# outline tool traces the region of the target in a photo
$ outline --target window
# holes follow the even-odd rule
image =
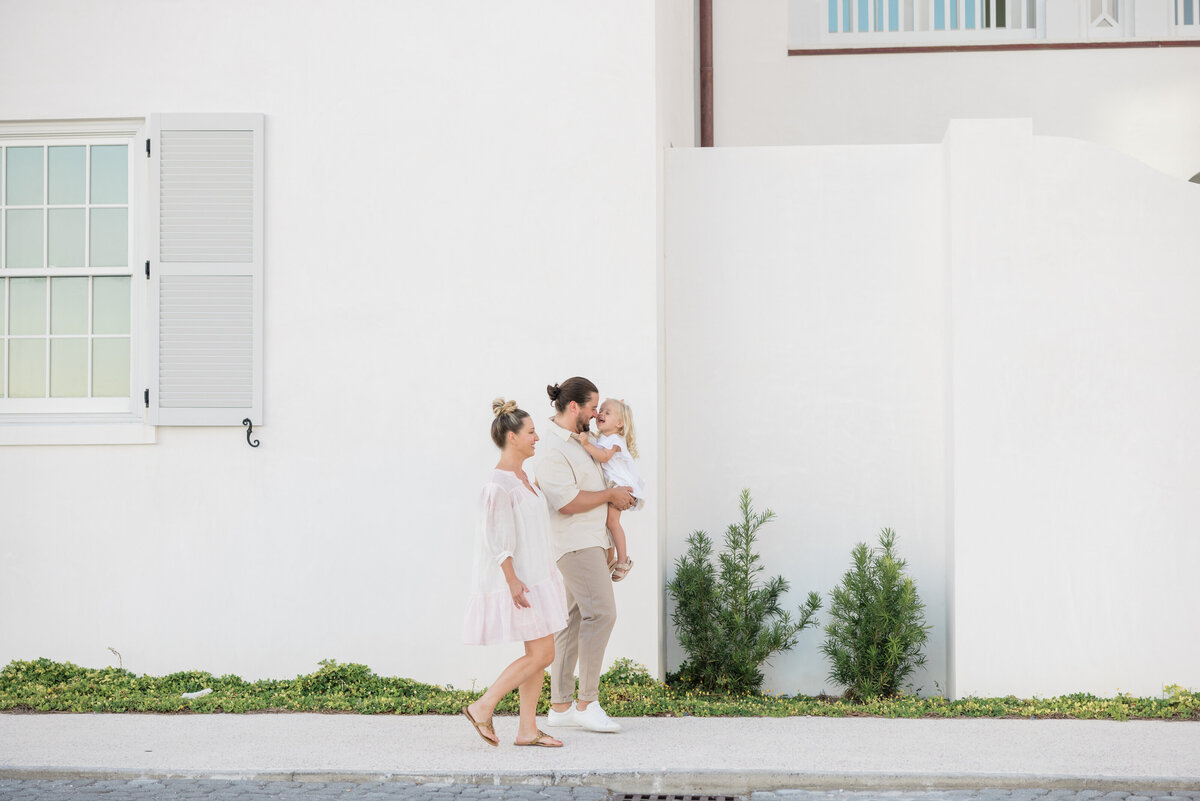
[[[155,425],[237,426],[246,418],[262,425],[263,257],[263,116],[258,114],[173,114],[133,120],[49,123],[0,123],[0,444],[151,442]]]
[[[1200,0],[1171,0],[1146,4],[1135,0],[923,0],[789,0],[789,54],[802,56],[867,51],[884,52],[954,50],[1059,49],[1130,47],[1200,46]]]
[[[0,131],[0,414],[59,413],[132,415],[135,411],[135,383],[141,376],[135,366],[135,337],[142,335],[131,311],[142,303],[142,287],[132,280],[137,249],[132,232],[142,206],[138,182],[132,180],[131,153],[138,130],[127,123],[105,130],[74,124],[47,126],[37,133],[25,125]]]

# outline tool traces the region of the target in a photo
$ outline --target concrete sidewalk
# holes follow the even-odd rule
[[[292,781],[403,781],[598,786],[622,793],[734,793],[781,788],[854,789],[1042,788],[1156,791],[1200,790],[1200,723],[965,719],[937,720],[894,720],[871,718],[621,718],[625,731],[611,736],[572,729],[547,729],[567,742],[563,749],[513,748],[516,718],[496,717],[502,747],[487,747],[463,717],[290,714],[202,715],[150,715],[0,714],[0,778],[175,778],[278,779]]]

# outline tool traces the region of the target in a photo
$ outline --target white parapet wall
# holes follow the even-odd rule
[[[723,149],[673,153],[668,163],[666,321],[669,558],[678,558],[692,529],[705,528],[719,539],[744,485],[780,516],[763,534],[764,567],[791,580],[793,607],[809,589],[827,594],[846,570],[852,546],[891,526],[927,606],[931,633],[928,669],[914,677],[917,689],[954,694],[1157,693],[1165,683],[1197,684],[1200,619],[1187,578],[1200,553],[1190,526],[1198,511],[1200,432],[1189,405],[1199,393],[1200,269],[1192,232],[1200,212],[1200,189],[1094,143],[1032,135],[1029,121],[954,122],[941,146]],[[767,671],[767,687],[782,692],[837,692],[818,648],[824,635],[812,631]]]
[[[820,27],[819,13],[827,0],[803,0],[801,11],[789,16],[789,0],[714,0],[714,93],[715,139],[717,147],[927,143],[939,141],[951,119],[992,118],[1033,118],[1038,134],[1072,137],[1109,145],[1173,176],[1186,179],[1200,172],[1200,66],[1200,46],[1076,48],[1079,44],[1134,44],[1141,38],[1168,38],[1174,44],[1196,44],[1200,28],[1195,22],[1168,31],[1162,17],[1171,7],[1160,0],[1137,0],[1122,4],[1137,33],[1120,43],[1101,38],[1106,28],[1089,28],[1076,0],[1047,0],[1051,29],[1047,36],[1073,44],[1071,49],[976,52],[907,52],[904,46],[937,44],[942,38],[972,37],[974,31],[845,34],[850,37],[881,38],[874,46],[900,48],[887,53],[789,56],[789,21]],[[1022,30],[985,30],[985,38],[1019,44]],[[859,10],[886,5],[859,2]]]

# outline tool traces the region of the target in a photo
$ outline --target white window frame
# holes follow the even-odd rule
[[[120,118],[116,119],[0,122],[0,139],[6,144],[126,144],[129,148],[128,216],[129,222],[129,272],[131,276],[130,340],[130,394],[128,398],[102,399],[0,399],[0,444],[119,444],[152,443],[156,440],[155,427],[147,425],[142,387],[146,385],[146,351],[148,312],[146,280],[140,267],[146,259],[147,171],[142,149],[146,136],[145,118]],[[46,277],[96,275],[114,272],[99,268],[84,271],[78,268],[44,268],[35,274]]]

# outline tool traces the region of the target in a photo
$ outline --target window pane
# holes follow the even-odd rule
[[[98,204],[126,204],[128,195],[127,146],[123,145],[92,146],[91,187],[91,202]]]
[[[130,334],[130,277],[95,277],[93,288],[93,334]]]
[[[88,278],[84,277],[74,278],[51,278],[51,334],[87,334]],[[53,352],[52,354],[52,382],[53,378]]]
[[[43,213],[42,209],[26,210],[10,210],[6,214],[6,263],[8,268],[43,268]]]
[[[48,165],[48,203],[53,204],[83,204],[85,200],[85,170],[86,148],[82,146],[55,146],[49,148]]]
[[[10,334],[17,335],[46,334],[46,278],[14,278],[9,281],[10,301]]]
[[[0,278],[0,337],[7,333],[6,322],[6,314],[7,310],[6,293],[7,282],[2,278]],[[0,391],[2,391],[3,381],[0,379]],[[3,343],[0,343],[0,350],[3,350]]]
[[[85,338],[51,339],[50,386],[50,397],[87,397],[87,348],[88,340]]]
[[[113,266],[127,266],[127,209],[91,209],[90,249],[91,253],[90,265],[94,267]]]
[[[130,393],[130,338],[106,338],[93,340],[93,397],[127,397]]]
[[[37,205],[43,203],[43,147],[8,147],[6,153],[6,204],[11,205]]]
[[[9,397],[45,397],[46,358],[45,351],[46,339],[33,339],[31,340],[10,340],[9,363]]]
[[[51,209],[48,213],[48,262],[50,267],[84,267],[85,209]]]

